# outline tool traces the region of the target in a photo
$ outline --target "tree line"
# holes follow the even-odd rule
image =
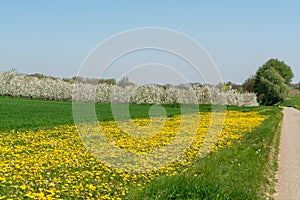
[[[274,58],[270,58],[267,62],[260,66],[254,75],[245,80],[243,84],[241,85],[230,82],[223,84],[216,85],[223,88],[225,90],[234,89],[240,92],[252,92],[256,94],[258,102],[262,105],[273,105],[279,102],[284,100],[289,94],[290,89],[300,89],[300,82],[296,84],[292,84],[291,82],[294,76],[293,72],[290,66],[279,60]],[[71,83],[78,82],[82,82],[94,85],[105,83],[109,85],[117,85],[122,86],[135,85],[131,82],[128,77],[122,77],[122,79],[118,81],[112,78],[110,79],[105,79],[87,78],[75,76],[71,78],[64,78],[63,80]],[[40,79],[46,77],[56,79],[55,77],[51,77],[36,73],[29,75]],[[191,83],[192,85],[201,83]],[[180,88],[184,86],[179,85]],[[167,87],[168,85],[162,86]]]

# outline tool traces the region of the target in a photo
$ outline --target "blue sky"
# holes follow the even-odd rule
[[[144,0],[86,1],[50,0],[46,1],[30,0],[23,1],[11,0],[1,0],[0,5],[0,71],[7,71],[13,68],[22,73],[39,73],[61,77],[74,77],[80,66],[89,53],[94,47],[107,38],[120,32],[135,28],[148,27],[159,27],[173,29],[183,33],[193,38],[205,48],[218,67],[224,81],[230,81],[241,84],[245,79],[254,74],[258,67],[271,58],[278,58],[291,66],[295,74],[294,83],[300,82],[300,1],[253,0],[249,1],[203,1],[158,0],[148,1]]]

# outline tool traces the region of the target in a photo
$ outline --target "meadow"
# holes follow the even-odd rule
[[[163,104],[167,118],[162,129],[150,137],[138,139],[126,134],[114,121],[110,103],[95,103],[98,123],[103,129],[107,137],[114,142],[116,146],[136,154],[149,154],[156,148],[161,148],[171,141],[176,135],[180,122],[181,117],[187,116],[187,120],[191,120],[198,116],[200,120],[197,124],[195,139],[178,160],[156,169],[143,172],[129,172],[109,166],[94,157],[83,144],[74,124],[72,112],[72,103],[67,101],[51,101],[32,99],[5,97],[0,97],[0,147],[1,151],[0,164],[0,199],[156,199],[264,199],[274,193],[275,173],[277,169],[277,159],[279,139],[279,124],[282,117],[280,107],[247,107],[227,106],[226,112],[220,111],[219,115],[226,115],[225,122],[222,126],[222,131],[217,141],[213,143],[203,157],[202,148],[210,124],[212,105],[198,104]],[[126,116],[122,119],[127,127],[127,122],[132,122],[142,128],[146,127],[153,122],[161,120],[160,112],[149,118],[149,112],[152,104],[129,104],[130,118]],[[181,113],[180,106],[185,106],[192,109],[185,109],[186,113]],[[195,107],[200,109],[195,113]]]
[[[292,96],[288,97],[285,101],[281,103],[281,106],[293,107],[299,110],[300,110],[300,95],[296,96]]]

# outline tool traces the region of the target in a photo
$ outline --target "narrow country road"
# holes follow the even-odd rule
[[[286,106],[283,110],[284,115],[282,123],[282,128],[280,146],[279,160],[278,185],[278,192],[277,196],[279,200],[300,200],[300,111],[293,108],[286,108]]]

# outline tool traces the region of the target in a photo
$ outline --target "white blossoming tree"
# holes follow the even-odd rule
[[[258,106],[256,95],[253,93],[239,93],[238,91],[231,89],[225,91],[219,87],[194,85],[190,87],[177,87],[175,86],[165,87],[154,85],[145,85],[139,86],[131,84],[125,85],[113,85],[102,83],[96,85],[82,82],[72,83],[62,80],[64,79],[44,77],[39,78],[18,73],[15,71],[10,71],[8,72],[0,73],[0,96],[7,96],[22,97],[55,100],[69,100],[80,101],[101,102],[122,103],[145,104],[143,103],[152,104],[197,103],[202,103],[202,92],[205,92],[205,103],[210,104],[232,105],[243,106]]]

